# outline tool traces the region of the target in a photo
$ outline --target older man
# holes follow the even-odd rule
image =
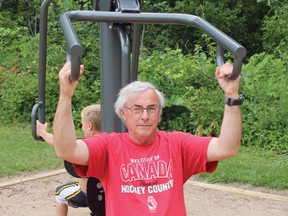
[[[54,144],[57,155],[63,159],[72,162],[78,174],[83,177],[91,176],[100,179],[104,187],[106,199],[106,212],[108,216],[119,215],[161,215],[165,216],[174,215],[181,216],[186,214],[183,190],[183,185],[192,175],[204,172],[212,172],[216,169],[218,161],[237,155],[239,149],[242,131],[242,124],[240,107],[242,100],[238,93],[241,79],[229,80],[225,77],[233,71],[233,65],[226,63],[221,67],[217,67],[215,75],[225,95],[225,105],[223,121],[219,137],[205,137],[195,136],[189,133],[177,132],[168,132],[156,130],[160,119],[164,102],[164,96],[151,83],[136,81],[129,84],[120,90],[118,98],[115,104],[115,111],[127,126],[128,133],[102,133],[95,137],[80,140],[76,138],[72,115],[71,102],[78,81],[70,81],[71,67],[69,62],[64,65],[59,74],[60,86],[60,92],[59,101],[54,121]],[[81,66],[80,75],[85,67]]]

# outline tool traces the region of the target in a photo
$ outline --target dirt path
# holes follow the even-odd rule
[[[188,216],[196,215],[200,216],[283,216],[288,215],[288,191],[281,191],[265,190],[261,188],[252,188],[247,186],[231,185],[212,185],[191,180],[186,183],[185,188],[185,198]],[[45,177],[47,173],[26,174],[16,178],[0,178],[0,216],[10,216],[14,215],[21,216],[50,216],[55,215],[54,196],[54,189],[60,184],[74,179],[70,175],[60,170],[56,170],[51,176]],[[69,216],[89,215],[89,208],[77,209],[69,208]],[[37,180],[31,180],[35,178]]]

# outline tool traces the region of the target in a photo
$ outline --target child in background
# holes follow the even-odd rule
[[[66,183],[57,187],[55,192],[56,204],[56,216],[68,216],[68,205],[75,208],[82,207],[88,207],[86,190],[88,178],[80,178],[78,181]],[[101,132],[100,105],[91,105],[84,108],[81,113],[82,130],[85,137],[88,137],[96,135]],[[45,140],[49,144],[53,147],[53,134],[47,132],[47,123],[42,124],[37,120],[37,135]]]

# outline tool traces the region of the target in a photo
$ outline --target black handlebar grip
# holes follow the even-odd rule
[[[38,109],[42,107],[43,105],[43,103],[41,102],[39,102],[33,106],[31,118],[32,135],[34,139],[39,141],[43,141],[43,138],[38,136],[37,137],[36,124],[37,118],[36,116],[38,112]]]

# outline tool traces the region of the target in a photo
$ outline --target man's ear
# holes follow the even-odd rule
[[[121,109],[120,114],[122,118],[123,121],[126,122],[126,114],[124,109]]]

